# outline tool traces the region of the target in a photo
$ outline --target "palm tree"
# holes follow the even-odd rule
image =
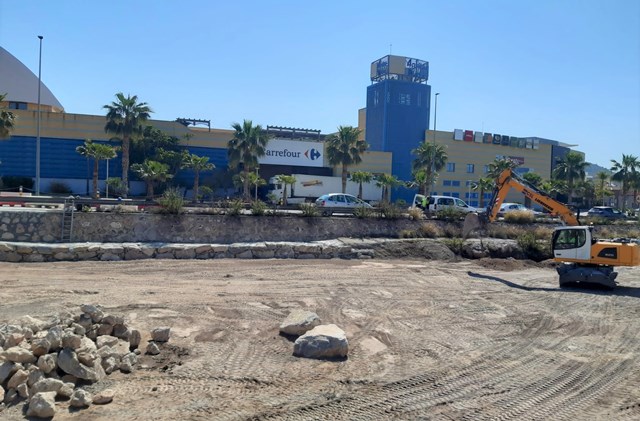
[[[117,93],[116,96],[117,100],[102,107],[108,110],[106,116],[105,132],[114,134],[118,136],[122,139],[122,176],[123,182],[128,188],[129,157],[131,137],[143,134],[144,128],[143,123],[147,121],[153,111],[145,102],[138,103],[138,97],[128,95],[125,97],[123,93]]]
[[[573,200],[574,186],[576,182],[584,180],[585,176],[585,170],[590,164],[584,161],[584,156],[577,152],[569,151],[558,163],[552,173],[553,177],[557,179],[566,181],[568,189],[568,202],[572,204]]]
[[[540,189],[556,200],[558,200],[558,196],[566,194],[568,191],[568,187],[566,182],[562,180],[551,179],[543,181],[540,185]]]
[[[258,158],[265,155],[269,137],[260,125],[253,126],[252,120],[244,120],[242,125],[238,123],[233,123],[231,127],[235,130],[234,137],[228,143],[228,156],[230,166],[239,167],[242,165],[243,178],[243,197],[248,200],[250,198],[248,173],[252,172],[254,168],[258,166]]]
[[[254,200],[258,201],[258,187],[261,186],[265,185],[267,183],[265,179],[261,178],[257,172],[252,172],[248,174],[249,181],[249,185],[254,188]]]
[[[99,197],[98,182],[99,161],[104,160],[113,159],[116,155],[115,147],[105,144],[93,143],[92,139],[86,139],[83,145],[77,147],[76,152],[88,159],[91,158],[94,160],[93,171],[93,197],[97,199]]]
[[[477,190],[479,193],[479,207],[484,209],[484,193],[493,189],[495,185],[495,179],[488,177],[482,177],[477,181],[472,184],[471,188],[475,191]]]
[[[596,174],[597,186],[596,191],[596,195],[601,198],[601,203],[604,207],[605,200],[608,190],[606,186],[609,179],[609,175],[606,171],[601,171]]]
[[[15,121],[16,117],[11,111],[5,110],[4,108],[0,110],[0,139],[4,139],[9,137],[11,132],[15,127]],[[4,101],[5,96],[6,98],[6,93],[4,94],[0,94],[0,102]]]
[[[390,197],[391,189],[398,186],[402,184],[402,182],[394,176],[390,174],[383,173],[376,176],[376,184],[378,187],[382,187],[382,201],[386,203],[390,203]]]
[[[363,183],[370,183],[373,179],[373,174],[369,172],[363,171],[356,171],[351,173],[350,177],[351,181],[358,183],[359,187],[358,198],[362,199],[363,195]]]
[[[542,178],[539,174],[532,172],[528,172],[524,174],[523,174],[522,178],[535,188],[539,188],[539,187],[542,182]],[[531,198],[527,196],[525,196],[524,201],[524,205],[528,208],[532,207],[531,206]]]
[[[138,175],[141,179],[145,181],[147,188],[147,199],[153,199],[154,193],[154,185],[158,182],[163,182],[173,177],[172,175],[168,173],[169,169],[168,165],[156,161],[146,160],[142,164],[136,163],[131,166],[132,171]]]
[[[497,158],[489,164],[487,175],[494,180],[498,178],[503,171],[507,169],[512,169],[516,168],[519,164],[511,159],[505,158]]]
[[[200,156],[193,154],[185,153],[182,160],[182,168],[186,168],[193,169],[195,174],[194,176],[193,193],[193,202],[196,202],[198,197],[199,184],[200,172],[205,171],[210,171],[214,169],[215,165],[209,162],[209,157]]]
[[[287,205],[287,186],[295,184],[296,180],[295,176],[291,175],[286,175],[282,174],[276,176],[276,180],[284,185],[282,201],[282,205],[285,206]]]
[[[362,160],[361,155],[365,152],[369,145],[363,140],[358,139],[362,131],[352,126],[338,126],[338,132],[327,137],[326,142],[326,151],[329,163],[333,166],[342,165],[342,193],[346,193],[346,188],[348,171],[348,167],[359,164]]]
[[[424,189],[426,184],[428,184],[428,178],[426,170],[422,169],[420,170],[416,170],[412,171],[413,180],[407,181],[405,185],[408,189],[418,188],[420,194],[423,194]]]
[[[637,156],[623,154],[621,162],[617,162],[616,160],[611,160],[612,164],[611,171],[613,171],[612,180],[621,182],[622,184],[621,188],[622,192],[622,210],[624,210],[626,206],[626,196],[632,182],[633,174],[637,172],[640,168],[640,161]]]
[[[416,155],[416,157],[412,163],[412,169],[414,174],[421,170],[425,172],[426,178],[425,182],[421,185],[421,193],[426,196],[428,195],[431,187],[435,182],[437,178],[437,174],[444,168],[448,159],[444,145],[426,142],[424,142],[417,148],[412,150],[412,154]]]

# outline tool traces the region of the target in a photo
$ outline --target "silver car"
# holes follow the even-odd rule
[[[368,203],[350,194],[336,193],[331,193],[320,196],[315,202],[316,206],[321,210],[322,215],[329,216],[334,213],[343,212],[352,212],[357,208],[367,208],[372,209],[373,207]]]

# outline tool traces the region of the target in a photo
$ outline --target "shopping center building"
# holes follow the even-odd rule
[[[430,130],[431,88],[427,83],[429,67],[427,61],[398,56],[386,56],[371,63],[371,85],[366,88],[366,107],[358,111],[358,126],[370,147],[363,157],[362,163],[349,169],[378,173],[391,173],[403,181],[411,180],[411,163],[414,158],[411,151],[425,141],[445,144],[448,157],[447,167],[441,174],[433,191],[466,199],[473,205],[478,203],[477,192],[471,191],[470,184],[485,175],[486,168],[496,157],[509,157],[520,162],[520,172],[533,171],[548,179],[554,162],[569,150],[568,145],[551,140],[474,132],[469,130],[437,131]],[[36,148],[38,136],[38,116],[40,120],[40,192],[46,195],[53,181],[66,183],[75,194],[86,194],[91,172],[87,160],[76,152],[76,148],[84,143],[85,139],[108,143],[112,136],[104,131],[106,116],[68,113],[57,98],[45,85],[41,84],[40,113],[37,104],[38,78],[16,58],[0,46],[0,93],[6,93],[5,101],[0,106],[8,108],[17,116],[15,127],[9,139],[0,142],[0,174],[36,178]],[[266,125],[271,136],[265,157],[260,158],[260,176],[266,179],[278,174],[340,175],[341,168],[331,168],[326,158],[325,135],[316,130],[291,128],[274,125]],[[176,119],[176,121],[149,120],[148,124],[181,140],[182,147],[191,153],[208,157],[216,167],[214,171],[200,176],[205,185],[228,166],[227,147],[234,134],[233,130],[201,126],[206,120]],[[99,164],[99,189],[103,192],[106,178],[121,176],[121,156]],[[398,187],[392,198],[409,201],[416,191]],[[176,180],[187,188],[193,181],[193,172],[182,170]],[[131,194],[144,194],[143,183],[134,181],[131,186]],[[107,103],[110,99],[98,100]]]

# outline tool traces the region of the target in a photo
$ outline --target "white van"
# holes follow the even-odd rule
[[[427,197],[426,203],[424,200],[426,196],[417,194],[414,197],[412,207],[422,208],[425,211],[436,212],[443,209],[452,208],[465,213],[478,212],[478,209],[470,206],[461,199],[449,196],[441,196],[435,195]],[[427,206],[423,206],[425,202]]]

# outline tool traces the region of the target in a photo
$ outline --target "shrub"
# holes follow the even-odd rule
[[[311,203],[300,203],[298,206],[299,208],[302,212],[302,216],[307,217],[314,217],[319,215],[319,211],[315,204]]]
[[[361,206],[354,209],[353,213],[355,217],[361,219],[373,217],[374,211],[372,208]]]
[[[459,220],[465,216],[466,214],[463,212],[454,208],[444,208],[436,211],[436,218],[441,220],[448,221],[455,221]]]
[[[260,200],[256,200],[251,203],[251,207],[252,215],[259,216],[260,216],[264,215],[267,209],[267,205],[263,202]]]
[[[50,192],[56,194],[68,194],[72,193],[72,191],[68,184],[58,181],[52,181],[50,185]]]
[[[380,209],[381,215],[388,219],[397,219],[401,217],[402,216],[402,212],[400,208],[393,204],[385,203],[380,204]],[[372,210],[367,208],[368,211]]]
[[[33,190],[34,185],[34,181],[31,177],[13,176],[3,176],[2,181],[5,189],[10,190],[18,190],[21,185],[24,191]]]
[[[443,240],[445,245],[453,252],[458,255],[460,255],[463,247],[464,242],[465,241],[460,238],[449,238]]]
[[[462,235],[462,229],[461,227],[454,224],[445,224],[442,229],[443,235],[448,238],[461,237]]]
[[[231,216],[237,216],[241,214],[243,209],[244,209],[244,205],[243,201],[239,199],[235,199],[227,203],[227,214]]]
[[[115,197],[127,196],[128,189],[121,178],[108,178],[106,182],[109,188],[109,195]]]
[[[162,195],[158,200],[158,202],[162,208],[161,212],[171,214],[179,214],[183,212],[184,205],[185,203],[181,193],[180,189],[176,188],[169,188],[164,191]]]
[[[541,243],[537,240],[533,232],[527,232],[517,237],[517,242],[523,252],[528,258],[536,261],[540,261],[551,257],[549,241]]]
[[[424,213],[422,209],[413,207],[415,208],[409,208],[408,212],[409,216],[410,219],[415,220],[420,220],[424,218]]]
[[[516,239],[520,235],[527,231],[522,227],[510,225],[490,225],[487,231],[487,235],[490,237],[502,239]]]
[[[413,230],[401,230],[399,234],[399,238],[414,238],[418,237],[418,232]]]
[[[203,200],[208,197],[212,198],[213,193],[213,189],[211,187],[207,186],[201,186],[200,185],[197,199],[199,200]]]
[[[423,223],[417,231],[417,236],[425,238],[435,238],[443,236],[443,231],[438,225],[431,223]]]
[[[509,223],[524,224],[533,223],[535,220],[534,213],[526,210],[513,210],[504,214],[504,220]]]
[[[552,228],[539,226],[535,228],[533,232],[536,239],[541,240],[545,240],[549,241],[552,237],[554,231]]]

